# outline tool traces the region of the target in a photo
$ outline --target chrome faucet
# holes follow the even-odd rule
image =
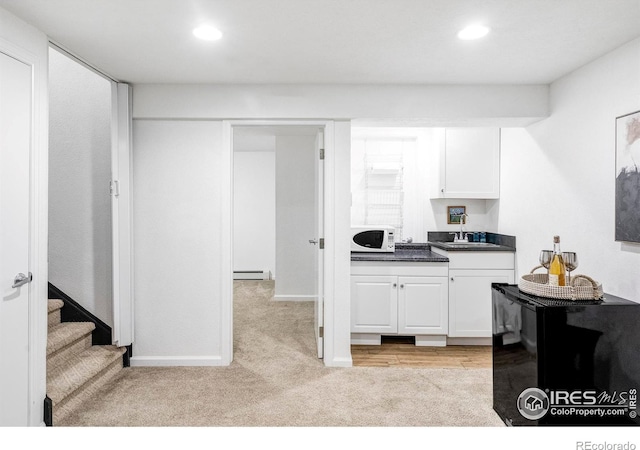
[[[465,213],[464,213],[459,216],[460,218],[460,230],[459,234],[455,236],[454,241],[455,242],[468,242],[468,237],[466,233],[464,232],[464,228],[463,226],[465,222],[465,218],[469,216]]]

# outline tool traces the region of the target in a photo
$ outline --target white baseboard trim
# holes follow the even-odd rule
[[[447,337],[447,345],[473,345],[492,346],[492,337],[478,337],[474,338],[468,337],[463,337],[453,338]]]
[[[324,361],[324,365],[328,367],[351,367],[353,366],[353,362],[351,357],[345,357],[341,358],[335,358],[330,361],[329,361],[325,359]]]
[[[274,295],[274,301],[314,301],[317,297],[316,295]]]
[[[267,270],[250,270],[246,271],[233,271],[233,280],[273,280],[272,276],[271,271]]]
[[[381,345],[381,334],[356,333],[351,333],[351,345]]]
[[[224,366],[229,365],[223,363],[222,357],[218,356],[139,356],[130,358],[130,367],[170,367],[193,366]]]
[[[447,346],[447,337],[444,335],[415,335],[415,346],[443,347]]]

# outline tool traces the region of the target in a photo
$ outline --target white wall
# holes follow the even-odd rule
[[[108,191],[111,173],[111,83],[105,79],[59,52],[52,49],[50,53],[49,87],[50,96],[49,199],[49,281],[107,324],[113,327],[112,300],[112,245],[111,198]]]
[[[519,276],[537,265],[539,250],[551,248],[553,235],[560,235],[562,250],[577,252],[580,262],[576,273],[584,273],[601,282],[606,292],[640,302],[640,245],[614,242],[615,160],[615,118],[640,109],[640,38],[558,80],[551,85],[551,117],[524,129],[504,129],[502,135],[502,159],[501,200],[491,210],[501,233],[517,235],[517,257]]]
[[[133,141],[135,292],[135,335],[131,365],[218,365],[226,363],[222,346],[225,330],[223,323],[223,278],[231,279],[231,272],[223,273],[223,259],[227,259],[225,228],[220,224],[228,218],[224,196],[231,188],[223,184],[230,177],[230,159],[224,154],[229,152],[223,145],[223,125],[217,121],[134,120]]]
[[[276,267],[275,298],[281,300],[311,299],[315,294],[315,283],[317,270],[316,249],[308,240],[315,238],[316,209],[315,192],[315,136],[276,136]]]
[[[234,156],[234,229],[233,265],[234,271],[267,270],[275,278],[276,270],[276,176],[275,151],[235,151]]]
[[[0,51],[20,60],[32,66],[33,80],[33,116],[31,140],[30,238],[29,261],[33,278],[29,291],[29,330],[30,348],[23,351],[29,351],[29,395],[30,399],[28,424],[33,426],[44,425],[44,414],[43,399],[46,394],[46,366],[48,275],[47,248],[48,223],[47,219],[48,203],[48,76],[48,40],[46,35],[9,13],[0,7]],[[1,370],[14,370],[14,366],[4,364]]]
[[[404,207],[403,217],[404,223],[403,238],[411,237],[414,242],[427,242],[427,231],[459,231],[460,226],[447,223],[447,206],[465,205],[468,216],[465,231],[495,231],[496,225],[488,213],[489,207],[494,201],[475,199],[431,199],[431,190],[434,174],[433,166],[438,163],[439,148],[435,140],[435,132],[442,128],[424,127],[390,127],[354,127],[351,154],[351,191],[354,195],[354,201],[351,210],[351,225],[359,225],[364,223],[364,210],[362,201],[357,194],[364,186],[364,146],[361,139],[365,137],[390,138],[396,139],[407,138],[415,139],[415,145],[407,145],[403,146],[404,172]]]
[[[333,118],[358,119],[363,123],[376,123],[380,121],[411,120],[417,124],[421,121],[436,121],[432,126],[443,126],[453,124],[472,126],[487,123],[500,126],[524,126],[548,115],[548,85],[493,85],[489,86],[423,85],[211,85],[162,85],[146,84],[135,87],[134,117],[155,118],[163,117],[184,118],[251,119],[255,118],[270,119],[292,118],[301,119]]]

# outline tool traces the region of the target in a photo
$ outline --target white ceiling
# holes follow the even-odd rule
[[[115,78],[129,83],[390,83],[415,84],[547,84],[615,48],[640,36],[640,0],[209,0],[0,0],[0,5],[46,33],[55,42]],[[478,41],[461,41],[456,38],[457,31],[468,23],[480,21],[493,29],[487,37]],[[222,40],[214,42],[196,41],[190,30],[203,22],[212,22],[225,33]]]

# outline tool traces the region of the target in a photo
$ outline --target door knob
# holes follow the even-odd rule
[[[319,241],[316,239],[310,239],[309,242],[310,243],[315,245],[318,244]]]
[[[27,276],[23,273],[19,273],[15,276],[14,281],[14,285],[13,283],[12,288],[17,288],[21,286],[31,282],[32,280],[32,274],[30,271]]]

